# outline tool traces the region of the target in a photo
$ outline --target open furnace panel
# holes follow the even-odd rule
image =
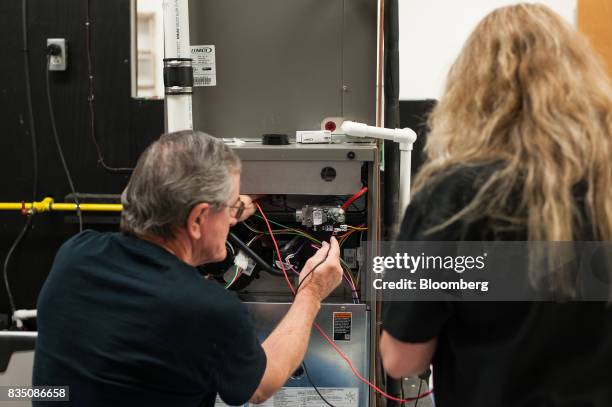
[[[362,300],[373,297],[367,292],[369,275],[362,266],[367,254],[362,252],[361,241],[377,242],[379,234],[379,151],[374,143],[347,143],[345,137],[332,137],[334,143],[304,145],[293,142],[297,130],[320,130],[328,117],[339,123],[345,119],[374,125],[376,113],[377,21],[378,0],[258,0],[246,2],[239,0],[188,0],[188,31],[194,75],[193,94],[175,99],[178,103],[189,98],[189,122],[195,129],[226,139],[239,155],[243,163],[241,193],[263,195],[261,205],[280,250],[279,260],[264,217],[260,214],[233,228],[228,244],[229,257],[223,264],[210,265],[203,270],[235,293],[250,309],[259,337],[263,340],[285,314],[293,298],[280,266],[284,267],[292,284],[297,285],[296,273],[321,242],[335,235],[341,244],[344,282],[322,305],[317,321],[336,346],[349,357],[358,371],[370,381],[374,381],[377,302]],[[280,392],[264,404],[294,407],[325,405],[315,392],[313,383],[334,406],[351,407],[375,405],[369,387],[358,379],[329,343],[314,331],[305,359],[311,379],[298,370]],[[290,145],[261,145],[261,136],[268,133],[280,133],[289,135]],[[174,110],[174,100],[166,100],[167,124]],[[166,42],[176,40],[173,27],[166,34]],[[186,22],[176,17],[177,36]],[[179,45],[179,56],[190,57]],[[255,254],[245,259],[239,252]]]
[[[235,148],[243,163],[241,192],[262,195],[260,202],[265,217],[258,213],[232,229],[233,238],[228,241],[229,256],[225,263],[208,266],[208,270],[219,282],[235,292],[249,308],[262,341],[285,314],[292,300],[292,295],[281,269],[280,261],[267,225],[267,219],[279,249],[283,265],[293,286],[297,286],[297,273],[323,240],[328,240],[333,234],[340,242],[344,281],[324,303],[317,319],[323,330],[350,359],[361,373],[369,377],[374,355],[372,338],[375,327],[376,304],[362,300],[370,297],[366,290],[370,287],[369,276],[363,266],[365,241],[375,241],[378,234],[378,150],[375,144],[351,144],[264,146],[258,143],[249,143]],[[369,388],[354,375],[341,357],[314,329],[305,361],[310,375],[310,380],[299,370],[288,382],[283,390],[271,400],[287,406],[303,406],[306,399],[318,400],[311,382],[333,400],[333,405],[351,407],[370,405]],[[249,259],[247,264],[236,265],[235,257],[241,257],[245,245],[259,257],[259,263]]]

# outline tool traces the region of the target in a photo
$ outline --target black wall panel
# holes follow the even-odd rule
[[[402,100],[399,102],[400,118],[400,128],[408,127],[414,130],[417,134],[417,139],[413,147],[411,163],[412,181],[415,177],[426,158],[424,150],[429,130],[427,123],[429,115],[436,105],[437,101],[432,99],[426,100]]]
[[[51,72],[51,87],[59,136],[62,142],[67,163],[71,170],[77,193],[119,194],[127,183],[128,175],[108,173],[99,164],[89,128],[88,83],[85,24],[87,0],[28,0],[28,25],[30,70],[33,98],[34,121],[38,140],[39,183],[37,201],[48,195],[61,202],[70,192],[53,139],[46,99],[45,80],[46,58],[46,38],[66,38],[68,42],[69,64],[67,72]],[[129,0],[90,0],[92,59],[95,82],[95,130],[107,164],[119,167],[133,167],[139,154],[163,131],[163,101],[137,100],[130,97],[130,14]],[[33,160],[28,121],[23,55],[22,0],[2,0],[0,4],[0,33],[3,60],[0,66],[0,202],[16,202],[31,200],[33,177]],[[9,266],[9,278],[17,308],[33,308],[40,288],[48,272],[57,248],[78,230],[74,223],[66,222],[64,213],[39,214],[33,219],[34,227],[15,253]],[[2,262],[25,220],[18,212],[0,211],[0,258]],[[9,306],[3,284],[0,296],[0,313],[7,313]],[[90,228],[113,230],[118,225],[85,224]]]

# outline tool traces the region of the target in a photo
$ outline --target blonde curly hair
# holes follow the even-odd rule
[[[495,10],[480,22],[467,41],[449,73],[444,94],[429,119],[431,130],[426,147],[428,159],[415,181],[415,191],[420,190],[432,180],[453,167],[499,161],[503,163],[482,187],[470,205],[445,223],[453,222],[463,217],[476,214],[511,220],[527,226],[529,240],[571,241],[574,235],[576,204],[572,191],[576,184],[583,181],[587,184],[586,202],[589,217],[593,220],[594,236],[603,240],[612,240],[612,87],[603,64],[584,38],[559,16],[544,5],[520,4]],[[502,213],[509,195],[518,191],[519,206],[516,213]]]
[[[449,72],[444,94],[429,118],[431,131],[426,145],[427,161],[415,181],[415,193],[457,167],[497,163],[491,177],[480,186],[473,200],[463,209],[432,230],[439,230],[457,221],[486,217],[526,229],[530,241],[573,241],[589,218],[595,240],[612,240],[612,86],[603,63],[590,47],[586,39],[549,8],[536,4],[520,4],[495,10],[483,19],[472,33]],[[573,294],[573,284],[568,278],[555,280],[562,292]],[[581,183],[586,186],[584,205],[577,204],[574,188]],[[530,270],[532,281],[538,277]],[[508,202],[518,202],[510,208]]]

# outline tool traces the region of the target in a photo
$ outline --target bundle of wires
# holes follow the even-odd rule
[[[348,225],[347,227],[349,230],[343,234],[339,236],[338,237],[339,246],[342,247],[342,246],[351,235],[357,232],[361,232],[366,231],[369,229],[364,225],[363,224],[358,226],[357,227]]]
[[[269,232],[259,230],[245,222],[243,222],[245,227],[256,235],[251,241],[251,243],[259,239],[264,236],[281,235],[290,235],[299,236],[311,242],[313,248],[319,250],[321,243],[321,241],[317,239],[306,231],[300,229],[292,228],[274,221],[267,219],[260,215],[253,215],[256,217],[271,223],[281,228],[281,229],[270,230]],[[343,277],[351,291],[353,302],[357,304],[359,303],[359,298],[356,280],[352,273],[350,268],[343,259],[340,259],[341,265],[344,271]],[[347,231],[345,238],[358,230],[368,230],[361,225],[360,227],[355,227],[356,230]],[[299,274],[293,267],[288,267],[296,273]],[[287,263],[282,264],[286,265]]]
[[[351,370],[358,379],[378,393],[387,399],[402,403],[411,402],[425,397],[434,392],[430,390],[413,398],[402,399],[390,395],[363,377],[359,371],[354,366],[352,362],[344,353],[329,337],[317,323],[312,324],[319,333],[348,365]],[[284,266],[278,245],[275,238],[274,233],[270,225],[271,222],[268,220],[259,204],[255,203],[256,206],[265,222],[276,251],[286,281],[290,290],[295,297],[298,291],[293,286],[290,281]],[[311,383],[316,391],[326,404],[331,405],[327,400],[326,401],[311,381]],[[309,273],[312,273],[319,265],[318,263]]]
[[[234,266],[234,274],[231,280],[226,284],[224,288],[227,289],[229,289],[236,281],[239,278],[243,271],[240,267],[236,266]]]

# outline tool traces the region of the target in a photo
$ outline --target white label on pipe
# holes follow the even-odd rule
[[[193,70],[194,86],[216,86],[216,73],[215,50],[215,45],[201,45],[199,46],[191,46],[191,56],[193,60]]]

